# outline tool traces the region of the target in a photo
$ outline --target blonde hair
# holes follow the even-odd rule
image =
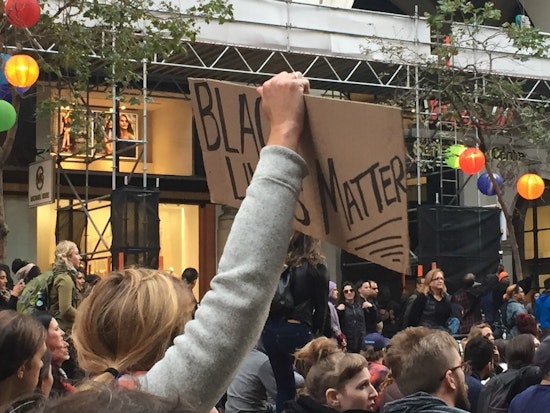
[[[444,278],[445,276],[444,272],[440,269],[439,268],[435,268],[431,270],[425,275],[424,287],[425,285],[426,289],[426,292],[431,291],[430,284],[435,277],[439,272]],[[444,284],[443,288],[443,292],[447,293],[447,288],[445,284]]]
[[[156,270],[131,268],[118,272],[114,272],[97,283],[89,296],[81,305],[77,313],[73,330],[73,340],[78,354],[80,367],[94,375],[98,375],[94,380],[102,382],[110,382],[115,379],[111,373],[102,374],[109,368],[122,372],[128,372],[148,370],[163,356],[175,337],[183,332],[185,323],[190,319],[194,306],[192,294],[182,280]]]
[[[77,245],[73,241],[65,240],[58,243],[55,250],[55,266],[65,266],[70,269],[75,269],[73,264],[68,260],[68,256],[70,255],[72,251],[77,251],[78,249]]]
[[[302,371],[305,375],[305,384],[300,393],[309,396],[320,403],[326,403],[326,391],[330,388],[341,390],[346,384],[350,380],[364,369],[368,364],[365,358],[356,353],[345,353],[338,348],[337,344],[333,341],[325,337],[321,337],[313,340],[294,354],[297,363],[302,366]]]

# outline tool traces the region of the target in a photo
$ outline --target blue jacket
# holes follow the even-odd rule
[[[550,291],[545,291],[539,295],[536,301],[535,308],[535,317],[539,322],[541,328],[546,328],[546,329],[550,328]]]

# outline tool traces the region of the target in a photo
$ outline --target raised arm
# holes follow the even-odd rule
[[[185,333],[176,338],[164,357],[142,379],[142,389],[162,396],[179,397],[193,412],[206,412],[215,404],[226,389],[244,357],[249,353],[256,343],[262,330],[283,264],[290,236],[295,206],[307,168],[302,158],[295,151],[303,126],[304,110],[303,95],[309,88],[307,80],[287,73],[281,73],[265,83],[258,91],[262,97],[262,107],[270,121],[271,129],[267,147],[261,151],[260,160],[243,202],[236,216],[219,264],[218,272],[211,284],[212,289],[204,296],[193,320],[187,324]]]

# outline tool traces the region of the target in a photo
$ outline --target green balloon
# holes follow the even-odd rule
[[[466,148],[466,146],[461,144],[455,144],[448,147],[445,152],[445,161],[448,166],[454,169],[460,169],[459,163],[459,159],[460,155]]]
[[[8,102],[4,100],[0,100],[0,132],[6,131],[12,128],[15,124],[17,115],[14,107]]]

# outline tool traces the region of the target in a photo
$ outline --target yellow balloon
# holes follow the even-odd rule
[[[39,66],[35,59],[28,55],[22,54],[14,55],[7,60],[4,66],[4,73],[6,78],[10,84],[16,87],[24,88],[32,86],[37,81],[39,74]]]

